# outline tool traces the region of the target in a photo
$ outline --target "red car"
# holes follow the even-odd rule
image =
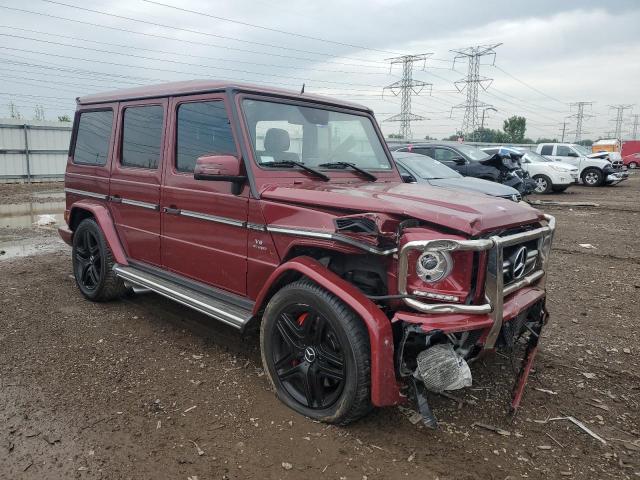
[[[259,328],[263,364],[278,397],[297,412],[320,421],[344,424],[363,416],[374,406],[399,405],[413,392],[427,424],[435,424],[423,388],[438,391],[470,385],[471,377],[466,362],[496,348],[511,348],[522,335],[530,338],[512,404],[517,408],[545,320],[545,270],[554,230],[554,220],[523,203],[403,182],[370,109],[328,98],[252,86],[194,80],[79,97],[65,179],[67,227],[59,229],[64,240],[72,246],[72,263],[78,289],[93,302],[114,300],[131,290],[151,290],[242,331]]]
[[[636,152],[623,157],[623,164],[627,166],[628,168],[633,169],[640,167],[640,152]]]

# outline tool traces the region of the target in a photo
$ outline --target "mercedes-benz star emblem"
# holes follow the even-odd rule
[[[526,269],[527,252],[527,248],[523,246],[518,249],[512,256],[510,259],[511,267],[511,277],[514,279],[519,279],[523,277]]]
[[[307,362],[312,363],[316,358],[316,354],[315,350],[311,347],[307,347],[304,353],[304,357]]]

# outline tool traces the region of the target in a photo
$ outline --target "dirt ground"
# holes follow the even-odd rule
[[[573,185],[567,193],[535,198],[547,202],[594,202],[598,206],[548,205],[538,206],[557,217],[558,227],[549,276],[550,322],[518,416],[513,420],[506,414],[514,372],[508,359],[498,356],[473,364],[474,386],[455,394],[462,402],[434,395],[429,397],[441,426],[434,432],[410,421],[410,412],[399,408],[379,409],[350,427],[327,426],[296,415],[276,400],[262,371],[257,337],[247,338],[196,313],[149,293],[112,303],[94,304],[82,299],[71,275],[69,249],[57,240],[53,225],[30,227],[43,213],[37,204],[59,201],[61,185],[0,186],[0,235],[0,478],[5,479],[285,479],[312,478],[343,479],[507,479],[530,478],[623,479],[640,477],[640,183],[640,174],[618,186],[593,189]],[[25,222],[10,221],[10,204],[32,203]],[[555,417],[574,417],[603,440],[597,440],[569,421]],[[501,432],[490,431],[476,423],[499,427]],[[18,243],[34,247],[15,250]]]

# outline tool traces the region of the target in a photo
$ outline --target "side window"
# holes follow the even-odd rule
[[[177,115],[176,170],[183,172],[193,172],[198,157],[205,155],[230,154],[235,155],[237,152],[224,102],[219,101],[198,102],[179,104]]]
[[[424,147],[415,147],[410,151],[413,153],[429,156],[429,149]]]
[[[441,148],[435,148],[434,151],[434,157],[436,160],[446,162],[459,155],[456,155],[452,150]]]
[[[559,156],[569,156],[570,149],[568,146],[558,145],[556,148],[556,155]]]
[[[159,162],[162,140],[163,116],[163,107],[159,105],[130,107],[124,109],[121,165],[129,167],[156,169]]]
[[[75,144],[74,148],[73,161],[76,164],[91,165],[105,165],[108,154],[113,122],[113,112],[110,108],[109,110],[86,112],[80,114]]]
[[[543,145],[541,149],[541,155],[547,156],[552,155],[553,155],[553,145]]]

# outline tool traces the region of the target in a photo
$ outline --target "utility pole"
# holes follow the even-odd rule
[[[456,87],[460,93],[466,90],[466,102],[452,107],[452,113],[454,108],[464,108],[465,110],[461,129],[465,137],[475,133],[480,124],[479,109],[491,108],[493,106],[478,100],[479,87],[486,91],[494,80],[480,75],[480,61],[483,56],[493,56],[493,63],[495,63],[495,58],[496,54],[495,50],[501,43],[496,44],[474,46],[450,51],[456,54],[454,58],[453,67],[454,69],[456,61],[460,59],[466,59],[468,64],[466,77],[455,82]]]
[[[407,55],[387,59],[390,63],[390,69],[396,64],[402,64],[402,79],[384,87],[383,92],[388,89],[396,96],[400,95],[401,99],[401,109],[400,113],[386,119],[385,122],[400,122],[400,129],[399,134],[404,140],[412,140],[411,121],[424,120],[424,117],[411,113],[411,96],[420,94],[425,87],[431,89],[432,84],[413,79],[413,64],[417,62],[423,62],[423,69],[425,68],[427,58],[433,53],[425,53],[427,54]]]
[[[568,121],[564,120],[562,125],[561,142],[562,143],[564,143],[565,139],[565,135],[567,122]]]
[[[610,109],[615,110],[616,114],[615,113],[615,118],[610,121],[615,122],[615,131],[614,136],[617,140],[621,140],[622,132],[622,126],[624,111],[632,108],[632,105],[619,104],[617,105],[609,105]]]
[[[584,109],[585,106],[589,106],[593,104],[593,102],[575,102],[570,104],[570,108],[576,107],[577,109],[576,113],[570,116],[570,118],[576,118],[575,140],[575,143],[579,143],[581,141],[583,132],[583,121],[585,118],[594,117],[591,115],[585,114]]]
[[[480,128],[483,129],[484,129],[485,112],[489,110],[496,112],[498,111],[496,108],[492,107],[485,107],[487,108],[483,108],[482,113],[481,125]]]
[[[632,135],[632,139],[637,140],[638,138],[639,124],[640,114],[633,114],[632,116],[633,120]]]

